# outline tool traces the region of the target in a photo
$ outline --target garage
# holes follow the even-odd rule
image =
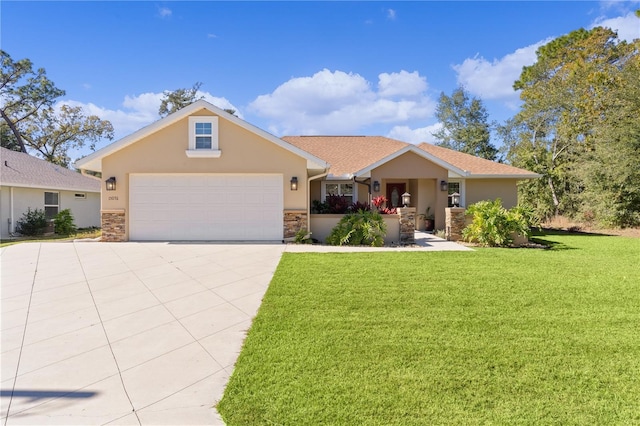
[[[283,240],[283,176],[279,174],[131,174],[129,178],[129,218],[130,240],[145,241],[267,241]]]

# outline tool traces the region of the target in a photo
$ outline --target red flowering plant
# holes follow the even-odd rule
[[[388,201],[387,198],[383,196],[373,197],[372,202],[373,204],[381,214],[397,214],[397,209],[394,207],[391,208],[385,206]]]

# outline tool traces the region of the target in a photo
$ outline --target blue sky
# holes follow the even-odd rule
[[[565,1],[433,2],[364,1],[358,2],[172,2],[152,1],[130,2],[16,2],[3,0],[1,4],[1,47],[15,59],[30,58],[36,67],[44,67],[55,84],[66,91],[64,102],[86,107],[86,111],[112,121],[118,139],[158,119],[157,112],[162,92],[202,82],[202,95],[221,108],[235,108],[243,119],[278,136],[304,134],[357,134],[390,136],[408,142],[433,141],[431,134],[439,125],[433,114],[441,91],[450,94],[460,84],[485,102],[490,120],[503,121],[514,114],[520,101],[511,87],[523,66],[535,62],[535,49],[545,42],[576,29],[603,25],[616,29],[623,39],[640,38],[640,21],[631,13],[640,7],[639,1],[594,2]]]

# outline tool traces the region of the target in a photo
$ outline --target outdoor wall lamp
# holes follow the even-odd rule
[[[460,207],[460,194],[456,192],[452,194],[451,193],[452,205],[455,207]]]
[[[411,195],[407,192],[406,192],[402,194],[402,202],[405,208],[406,207],[408,206],[406,205],[410,205],[410,199]]]
[[[111,191],[116,190],[116,179],[115,177],[111,177],[105,181],[107,191]]]
[[[298,180],[295,176],[291,178],[290,185],[290,189],[293,191],[297,191],[298,187]]]
[[[379,181],[374,181],[373,184],[373,191],[376,192],[380,192],[381,186]]]
[[[441,191],[447,191],[448,189],[448,185],[447,181],[443,180],[440,183],[440,187]]]

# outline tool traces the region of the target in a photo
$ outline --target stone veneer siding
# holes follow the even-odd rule
[[[445,208],[445,220],[446,232],[447,240],[454,241],[458,241],[462,240],[462,230],[466,227],[466,223],[465,208],[458,207]]]
[[[400,244],[404,245],[415,244],[415,228],[416,212],[416,208],[409,207],[397,208],[400,215]]]
[[[125,236],[126,217],[124,209],[121,211],[105,211],[101,212],[101,220],[102,234],[101,241],[106,242],[121,242],[126,241]]]
[[[288,210],[284,212],[284,238],[293,238],[300,229],[308,230],[307,212],[303,210]]]

